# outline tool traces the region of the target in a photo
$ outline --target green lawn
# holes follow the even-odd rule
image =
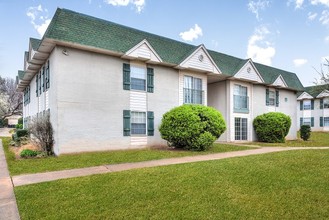
[[[10,138],[2,138],[3,143],[8,165],[11,176],[26,173],[34,173],[60,170],[78,168],[95,166],[109,164],[113,164],[129,162],[135,162],[175,157],[179,157],[203,154],[215,153],[250,149],[250,147],[224,144],[215,144],[211,150],[205,152],[170,150],[163,150],[149,149],[135,150],[113,151],[85,153],[63,155],[58,157],[53,157],[34,159],[25,159],[17,160],[14,155],[9,149]]]
[[[245,143],[250,145],[267,146],[279,146],[288,147],[286,146],[295,147],[322,147],[326,146],[329,147],[329,132],[311,132],[311,136],[309,140],[307,141],[303,141],[303,140],[299,138],[300,137],[298,132],[298,140],[285,141],[287,142],[285,143],[269,143],[257,142]]]
[[[142,169],[108,174],[96,175],[18,187],[14,188],[19,210],[22,219],[180,219],[329,219],[329,150],[301,150],[220,160]]]

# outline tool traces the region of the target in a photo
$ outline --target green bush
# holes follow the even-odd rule
[[[16,126],[16,129],[23,129],[23,124],[16,124],[15,128]]]
[[[19,138],[24,136],[28,136],[28,130],[24,129],[17,129],[16,132],[17,137]]]
[[[167,140],[169,145],[178,148],[182,148],[190,150],[208,150],[215,140],[219,138],[221,134],[225,131],[226,125],[224,120],[220,112],[213,108],[205,106],[199,105],[182,105],[171,110],[163,115],[162,121],[159,130],[163,139]]]
[[[275,143],[283,143],[285,142],[285,138],[289,132],[289,131],[291,124],[291,118],[288,116],[282,113],[278,112],[269,112],[271,113],[266,113],[258,116],[254,119],[253,123],[254,129],[258,138],[258,141],[264,142]]]
[[[300,132],[300,137],[305,141],[306,141],[310,138],[311,134],[311,129],[310,125],[301,125]]]
[[[25,149],[21,151],[20,156],[24,158],[34,157],[38,155],[39,153],[39,152],[27,149]]]
[[[23,118],[21,116],[18,120],[18,124],[23,124]]]
[[[4,127],[8,127],[8,119],[7,118],[3,120],[3,125]]]

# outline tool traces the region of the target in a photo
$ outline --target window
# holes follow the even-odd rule
[[[184,93],[184,104],[203,104],[203,98],[202,83],[202,79],[189,76],[184,76],[184,89],[183,87]]]
[[[145,91],[146,89],[146,70],[143,68],[132,66],[131,67],[131,89],[134,90],[138,90]]]
[[[323,123],[324,125],[324,127],[329,127],[329,117],[324,117]]]
[[[279,107],[279,90],[271,91],[269,90],[271,89],[266,89],[266,105],[269,106],[274,106]]]
[[[24,106],[30,103],[30,86],[27,86],[24,90],[24,98],[23,96],[24,100]]]
[[[273,91],[269,91],[269,104],[270,106],[274,106],[275,104],[275,92]]]
[[[147,120],[146,117],[146,112],[140,112],[127,110],[123,110],[123,136],[130,136],[131,134],[140,135],[146,135],[146,125],[147,127],[147,135],[150,136],[154,136],[154,112],[152,111],[148,111],[147,114]]]
[[[323,98],[325,99],[320,99],[320,109],[327,108],[329,108],[329,98]]]
[[[50,69],[49,64],[49,60],[48,60],[46,68],[45,78],[46,82],[46,90],[49,89],[50,85],[50,76],[49,67]]]
[[[304,100],[303,103],[303,109],[306,110],[310,110],[311,108],[311,100]]]
[[[146,134],[146,113],[144,112],[136,112],[132,111],[131,114],[131,134]]]
[[[248,138],[247,122],[247,118],[235,118],[235,140],[247,140]]]
[[[146,91],[147,89],[147,92],[152,93],[154,92],[154,69],[149,67],[145,68],[133,66],[129,65],[131,64],[123,63],[123,89],[126,90],[133,90]]]
[[[234,101],[234,112],[243,112],[247,113],[249,112],[248,103],[249,102],[247,94],[247,87],[246,87],[239,85],[234,85],[234,93],[233,97]]]
[[[303,117],[305,118],[300,118],[300,126],[303,125],[309,125],[310,127],[314,127],[314,117]]]

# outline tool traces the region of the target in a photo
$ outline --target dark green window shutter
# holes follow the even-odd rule
[[[123,135],[126,136],[130,136],[130,126],[131,128],[130,119],[130,110],[123,110]]]
[[[131,79],[130,78],[130,64],[123,63],[123,89],[126,90],[130,90]]]
[[[42,93],[41,86],[42,86],[41,84],[42,82],[41,81],[42,75],[40,70],[39,77],[39,92],[40,96]]]
[[[147,117],[148,121],[147,124],[148,132],[148,136],[154,136],[154,112],[150,111],[147,112]]]
[[[320,109],[323,109],[323,99],[320,99]]]
[[[45,81],[45,65],[42,69],[42,89],[44,93],[46,88]]]
[[[303,110],[303,102],[304,101],[300,100],[300,110]]]
[[[50,85],[49,83],[50,81],[50,75],[49,68],[50,70],[49,63],[49,59],[47,62],[46,71],[46,75],[45,73],[46,77],[46,90],[49,89]]]
[[[269,89],[266,89],[266,106],[270,105],[269,104]]]
[[[36,78],[36,96],[37,98],[39,93],[38,92],[38,78],[39,78],[37,73]]]
[[[320,127],[323,127],[323,117],[320,117]]]
[[[311,110],[314,110],[314,100],[311,100]]]
[[[147,92],[153,93],[154,91],[154,69],[152,68],[147,68]]]
[[[276,90],[276,107],[279,107],[279,90]]]
[[[300,121],[300,126],[304,125],[303,124],[303,118],[301,116]]]
[[[311,117],[311,127],[314,127],[314,117]]]

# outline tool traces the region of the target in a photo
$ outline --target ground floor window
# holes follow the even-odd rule
[[[329,117],[324,117],[323,121],[324,127],[329,127]]]
[[[247,140],[248,138],[248,133],[247,118],[240,118],[236,117],[235,120],[235,140]]]
[[[146,134],[146,112],[136,112],[132,111],[131,114],[131,134]]]

